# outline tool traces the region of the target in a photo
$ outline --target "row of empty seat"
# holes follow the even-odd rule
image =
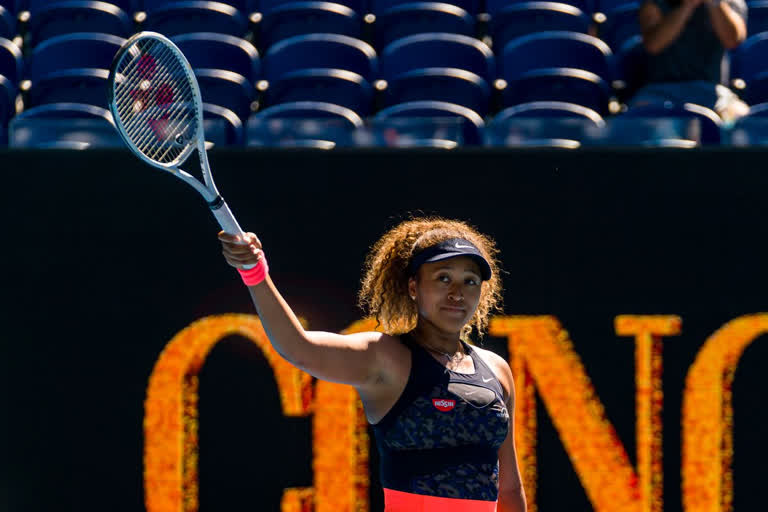
[[[25,45],[33,47],[48,38],[67,33],[96,31],[126,37],[138,30],[152,30],[168,35],[205,31],[222,33],[247,38],[262,50],[285,38],[312,32],[336,33],[366,40],[378,49],[401,37],[424,32],[446,32],[478,37],[494,48],[501,49],[512,39],[535,31],[566,30],[601,36],[615,51],[624,41],[638,33],[637,14],[639,3],[628,0],[597,0],[527,1],[489,0],[485,2],[452,0],[441,2],[415,2],[411,0],[393,0],[364,2],[359,0],[315,1],[208,2],[202,1],[124,1],[0,0],[0,37],[12,39],[18,34]],[[756,0],[750,4],[749,28],[750,34],[768,30],[768,0]]]
[[[472,109],[482,116],[504,107],[536,100],[569,101],[606,115],[615,92],[611,85],[633,80],[632,71],[642,67],[642,55],[635,51],[616,55],[599,38],[575,32],[554,31],[537,33],[512,40],[497,56],[482,42],[470,37],[444,33],[429,33],[405,37],[388,45],[379,55],[366,42],[336,34],[312,34],[289,38],[272,47],[262,58],[252,44],[233,36],[211,33],[184,34],[173,38],[196,69],[205,101],[231,110],[242,119],[248,118],[257,99],[263,107],[290,101],[321,101],[345,106],[363,117],[382,107],[406,101],[429,100],[447,101]],[[26,60],[11,41],[0,39],[0,89],[6,109],[0,108],[0,119],[13,116],[17,87],[25,91],[25,108],[58,101],[88,103],[106,107],[106,83],[111,60],[125,39],[106,34],[78,33],[54,37],[37,46]],[[750,103],[768,102],[768,31],[751,37],[732,55],[732,75],[744,82],[744,91]]]
[[[450,149],[459,146],[486,146],[575,148],[584,145],[613,145],[686,148],[726,144],[741,145],[768,145],[768,103],[752,107],[752,113],[731,127],[724,127],[715,112],[697,105],[655,105],[631,109],[625,113],[605,119],[595,112],[580,106],[563,102],[533,102],[508,108],[491,118],[484,120],[469,109],[443,102],[417,101],[391,106],[365,121],[350,110],[331,104],[316,102],[296,102],[282,104],[252,115],[245,125],[237,118],[206,104],[204,128],[207,140],[218,146],[249,146],[329,149],[335,147],[426,147]],[[16,148],[50,148],[83,149],[94,147],[121,148],[123,144],[115,129],[109,111],[92,105],[60,103],[35,107],[16,117],[11,123],[10,146]]]

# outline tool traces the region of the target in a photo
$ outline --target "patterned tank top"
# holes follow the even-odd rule
[[[419,505],[418,510],[448,510],[450,501],[479,500],[483,505],[475,510],[494,510],[498,494],[498,450],[507,436],[509,425],[509,415],[504,402],[501,384],[491,369],[469,345],[463,342],[464,349],[474,362],[475,373],[464,374],[448,370],[407,334],[400,339],[411,351],[411,370],[405,389],[393,407],[373,428],[381,462],[380,471],[388,511],[417,509],[410,497],[433,497],[434,506]],[[460,510],[469,510],[465,504]],[[395,501],[403,505],[394,506]]]

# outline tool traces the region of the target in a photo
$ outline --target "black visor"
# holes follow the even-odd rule
[[[470,257],[476,261],[480,268],[481,276],[484,281],[490,279],[492,274],[490,265],[476,246],[466,239],[460,238],[451,238],[438,243],[424,249],[413,256],[409,264],[409,273],[414,276],[422,264],[429,262],[435,262],[455,257],[464,256]]]

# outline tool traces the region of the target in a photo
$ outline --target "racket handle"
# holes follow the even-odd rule
[[[211,210],[220,226],[225,233],[238,236],[242,238],[244,234],[237,221],[234,217],[225,201],[219,196],[218,200],[213,204],[211,205]],[[255,264],[242,267],[247,270],[255,267]]]

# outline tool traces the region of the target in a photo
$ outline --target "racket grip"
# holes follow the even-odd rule
[[[225,201],[219,195],[219,200],[213,205],[211,205],[211,211],[224,232],[229,234],[238,236],[242,238],[244,234],[237,221]],[[242,267],[245,269],[251,269],[255,267],[255,264]]]

